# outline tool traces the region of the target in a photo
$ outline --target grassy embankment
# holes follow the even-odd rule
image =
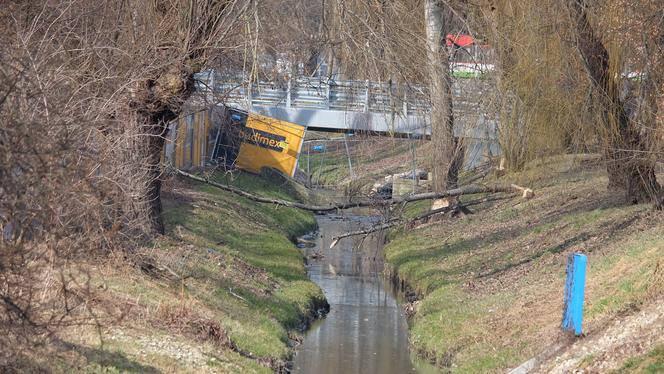
[[[562,156],[529,165],[524,172],[505,175],[502,180],[532,187],[537,195],[531,200],[515,198],[473,206],[474,214],[425,225],[412,231],[391,233],[392,241],[385,246],[385,255],[395,272],[422,296],[415,306],[416,312],[411,322],[411,343],[417,353],[444,368],[460,373],[501,372],[543,352],[555,342],[566,341],[559,331],[562,308],[566,256],[571,252],[582,251],[588,255],[588,267],[584,329],[591,334],[617,315],[639,309],[641,305],[661,296],[664,289],[661,267],[664,257],[663,214],[653,211],[650,205],[624,205],[616,195],[606,190],[606,173],[595,158]],[[661,366],[661,354],[655,353],[625,365],[631,367]],[[426,209],[428,202],[412,205],[410,214]]]
[[[322,291],[306,277],[302,254],[290,240],[316,227],[313,215],[297,210],[256,203],[202,184],[194,184],[180,180],[168,182],[163,195],[167,235],[155,242],[154,248],[144,250],[144,255],[154,267],[105,266],[99,269],[91,282],[106,290],[102,294],[106,304],[125,314],[123,321],[110,321],[103,324],[102,345],[98,334],[88,329],[78,328],[64,337],[84,358],[77,370],[84,372],[170,372],[268,373],[279,369],[290,358],[289,338],[297,338],[297,332],[316,310],[326,305]],[[261,195],[292,200],[298,198],[297,188],[274,184],[256,176],[241,174],[231,181],[218,175],[215,179]]]

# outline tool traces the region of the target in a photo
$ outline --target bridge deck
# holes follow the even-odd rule
[[[282,120],[302,125],[313,130],[341,132],[367,131],[400,136],[422,137],[430,135],[431,131],[429,115],[430,107],[428,91],[426,87],[414,85],[400,86],[382,82],[329,80],[309,77],[300,77],[280,82],[257,82],[249,84],[241,79],[223,76],[210,71],[197,75],[199,92],[207,93],[221,99],[226,104]],[[494,138],[495,121],[485,115],[487,105],[485,99],[491,87],[486,80],[478,78],[455,78],[453,82],[453,105],[458,132],[466,137]]]

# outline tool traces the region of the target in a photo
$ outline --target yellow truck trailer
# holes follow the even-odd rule
[[[274,168],[290,176],[294,175],[305,132],[305,127],[291,123],[225,106],[218,106],[213,108],[184,116],[170,124],[164,151],[164,160],[177,168],[188,169],[220,165],[228,169],[237,168],[257,173],[264,167]]]

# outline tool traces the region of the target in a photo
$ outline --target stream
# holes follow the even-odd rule
[[[409,352],[407,322],[397,293],[383,276],[382,240],[373,234],[363,240],[359,237],[342,239],[333,249],[329,248],[332,238],[339,234],[371,226],[374,218],[366,216],[339,216],[327,215],[317,217],[319,232],[306,238],[313,247],[303,249],[307,258],[307,269],[309,277],[323,289],[331,308],[326,317],[312,324],[297,352],[293,364],[293,373],[386,373],[435,373],[428,365],[413,363]]]

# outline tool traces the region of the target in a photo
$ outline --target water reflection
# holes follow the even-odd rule
[[[325,216],[319,218],[320,234],[316,239],[316,246],[305,250],[308,255],[322,252],[325,257],[309,260],[308,270],[310,278],[323,289],[331,307],[327,317],[313,325],[307,333],[295,357],[293,373],[418,373],[409,356],[406,320],[393,292],[381,276],[383,265],[376,237],[369,237],[363,240],[356,238],[343,239],[332,249],[328,249],[333,237],[344,232],[356,230],[371,223],[367,217],[352,217],[345,219]]]

